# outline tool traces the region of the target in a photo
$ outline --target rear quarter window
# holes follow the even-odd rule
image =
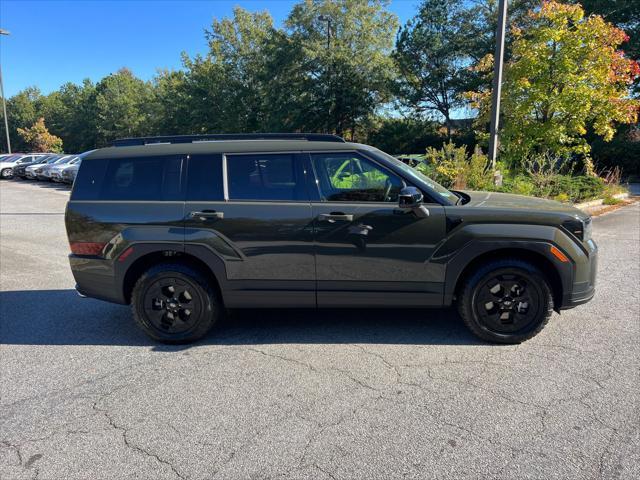
[[[71,200],[139,201],[155,201],[182,200],[182,166],[183,160],[181,156],[165,156],[161,157],[124,158],[112,159],[89,159],[82,162],[75,180]]]

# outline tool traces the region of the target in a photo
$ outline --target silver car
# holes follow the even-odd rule
[[[51,165],[50,164],[49,168],[44,170],[43,173],[45,175],[51,180],[55,182],[62,182],[62,172],[66,169],[80,161],[80,156],[71,156],[71,158],[65,160]]]
[[[49,165],[57,161],[66,155],[57,154],[49,157],[42,163],[37,162],[25,168],[25,178],[33,180],[37,180],[38,178],[36,171],[47,165]]]

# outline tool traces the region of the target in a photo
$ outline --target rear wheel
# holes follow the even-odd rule
[[[476,335],[485,340],[501,343],[520,343],[538,334],[548,322],[553,311],[553,295],[546,278],[532,263],[516,259],[505,259],[487,263],[470,275],[463,285],[458,301],[459,312],[468,328]]]
[[[0,177],[3,179],[9,179],[13,177],[13,170],[10,168],[6,168],[1,171],[0,172]]]
[[[152,339],[165,343],[178,344],[196,341],[207,334],[220,316],[221,304],[215,291],[208,280],[199,272],[181,264],[162,264],[151,268],[142,275],[134,286],[131,302],[134,320]]]

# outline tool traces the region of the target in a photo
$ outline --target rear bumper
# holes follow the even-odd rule
[[[120,283],[116,281],[113,269],[113,264],[110,260],[94,257],[79,256],[71,254],[69,257],[70,266],[76,283],[76,290],[82,297],[90,297],[120,304],[126,304]]]

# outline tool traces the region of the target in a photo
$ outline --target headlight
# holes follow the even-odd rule
[[[584,221],[577,219],[568,220],[563,223],[563,227],[567,230],[573,235],[581,241],[587,241],[591,238],[592,228],[592,222],[590,217]]]

